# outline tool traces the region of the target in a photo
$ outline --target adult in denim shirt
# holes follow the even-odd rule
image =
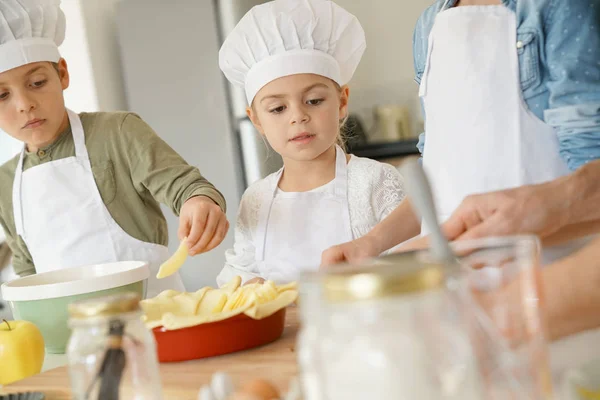
[[[560,145],[560,154],[573,171],[588,162],[600,158],[600,0],[498,0],[489,3],[501,3],[517,15],[517,48],[522,95],[530,111],[555,129]],[[420,84],[426,62],[428,38],[437,14],[442,10],[444,0],[438,0],[421,15],[414,32],[413,45],[416,82]],[[425,145],[425,132],[419,136],[418,148],[423,154]],[[459,0],[450,0],[445,9],[454,7]]]
[[[600,0],[439,0],[422,14],[414,32],[414,62],[426,117],[427,135],[421,134],[419,146],[436,194],[441,219],[446,219],[465,197],[472,194],[543,182],[558,178],[592,160],[600,158]],[[404,203],[368,235],[356,241],[330,249],[323,256],[324,264],[375,255],[419,233],[418,223],[408,203]],[[580,244],[559,249],[548,257],[548,261],[574,251]]]

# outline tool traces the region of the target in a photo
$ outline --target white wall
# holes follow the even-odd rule
[[[99,105],[92,67],[90,49],[87,38],[86,24],[83,18],[82,4],[80,0],[66,0],[61,3],[61,7],[65,15],[67,23],[65,39],[59,50],[62,57],[66,60],[70,74],[70,85],[64,93],[66,106],[76,112],[89,111],[99,111]]]
[[[116,6],[122,0],[80,0],[82,7],[88,41],[88,45],[92,49],[91,58],[92,68],[95,82],[99,109],[105,111],[125,110],[126,106],[125,92],[123,87],[123,83],[116,25]]]
[[[124,110],[126,106],[121,70],[115,22],[115,14],[116,4],[121,0],[62,0],[61,7],[66,16],[67,26],[65,41],[60,48],[61,55],[67,62],[71,77],[70,87],[65,91],[65,101],[67,106],[77,112],[86,111],[107,111]]]
[[[418,129],[420,113],[418,97],[418,86],[414,81],[414,71],[412,53],[412,43],[413,31],[419,15],[435,0],[334,0],[338,4],[357,16],[365,30],[367,46],[364,56],[350,84],[350,110],[364,119],[368,128],[373,122],[373,106],[385,104],[402,104],[408,106],[412,116],[414,129]]]

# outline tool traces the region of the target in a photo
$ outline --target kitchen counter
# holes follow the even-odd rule
[[[44,359],[44,363],[42,367],[42,373],[49,370],[59,367],[67,365],[67,356],[64,354],[46,354]]]
[[[163,387],[163,395],[165,400],[196,400],[201,386],[209,382],[215,372],[220,371],[228,373],[234,381],[242,383],[254,378],[267,378],[283,391],[287,390],[291,379],[297,375],[295,352],[296,335],[298,331],[298,321],[297,308],[291,306],[286,313],[286,324],[284,332],[280,339],[270,344],[254,349],[223,356],[177,363],[160,363],[161,378]],[[4,394],[25,391],[39,391],[46,394],[46,400],[64,400],[71,399],[70,390],[70,384],[66,364],[66,355],[50,355],[45,362],[44,368],[63,364],[57,368],[51,369],[34,376],[1,388],[0,394]]]
[[[296,308],[289,308],[286,318],[286,327],[282,337],[278,341],[255,349],[214,358],[177,363],[162,363],[160,367],[164,399],[196,400],[200,387],[209,382],[213,373],[220,371],[230,374],[235,382],[242,383],[254,378],[268,378],[282,390],[287,390],[290,380],[297,375],[295,352],[296,335],[298,331],[298,317]],[[561,379],[565,371],[596,359],[600,359],[600,348],[596,347],[600,340],[600,329],[571,336],[551,344],[550,348],[552,369],[554,378],[556,398],[561,399]],[[61,366],[32,377],[7,386],[0,390],[0,394],[24,391],[42,391],[47,395],[46,400],[62,400],[71,399],[69,387],[68,372],[66,366]],[[50,355],[46,361],[45,368],[66,363],[66,357],[62,355]]]

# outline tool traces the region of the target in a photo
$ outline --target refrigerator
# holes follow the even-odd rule
[[[227,215],[231,228],[223,244],[210,252],[188,259],[180,271],[188,292],[207,285],[216,286],[215,278],[224,265],[225,251],[233,246],[233,235],[239,202],[246,187],[253,182],[279,169],[282,164],[281,158],[268,147],[246,116],[246,102],[243,89],[230,86],[218,67],[218,52],[224,37],[251,7],[262,2],[254,0],[124,0],[118,3],[116,19],[122,71],[128,109],[138,114],[153,127],[162,138],[191,164],[196,166],[225,196],[227,203]],[[166,206],[163,210],[168,222],[170,239],[169,250],[173,253],[177,247],[178,218]]]

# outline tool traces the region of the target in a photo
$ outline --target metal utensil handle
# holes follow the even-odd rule
[[[473,313],[484,334],[496,345],[498,350],[508,357],[509,364],[514,365],[517,361],[507,340],[502,336],[489,316],[473,298],[467,290],[460,295],[460,286],[459,278],[461,267],[439,225],[432,193],[430,185],[424,170],[417,158],[411,157],[400,166],[400,171],[403,175],[408,194],[412,200],[411,203],[417,213],[424,219],[425,223],[430,230],[431,251],[436,259],[444,264],[447,272],[446,285],[448,289],[458,295],[462,301]],[[517,377],[500,366],[511,386],[516,390],[519,395],[524,395],[525,391]]]

